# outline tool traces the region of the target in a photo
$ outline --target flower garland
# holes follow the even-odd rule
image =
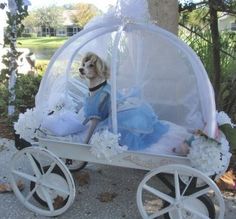
[[[116,155],[123,152],[123,151],[127,150],[127,146],[120,146],[119,143],[120,135],[118,134],[119,135],[114,134],[107,130],[104,130],[100,132],[96,132],[92,137],[90,141],[91,145],[92,145],[91,149],[91,153],[97,157],[98,158],[104,158],[108,160],[109,161],[111,161],[111,158]]]
[[[24,113],[21,113],[17,122],[14,123],[14,127],[16,134],[19,134],[21,138],[25,139],[26,141],[30,142],[34,141],[32,140],[37,137],[36,132],[36,131],[40,126],[41,123],[39,113],[34,107],[33,109],[26,109],[28,110]]]
[[[206,135],[200,133],[196,135],[195,134],[192,141],[191,142],[189,153],[187,156],[189,159],[193,168],[195,168],[206,174],[210,176],[210,175],[219,174],[225,171],[228,166],[230,157],[231,157],[231,153],[229,153],[229,146],[228,142],[224,136],[225,135],[221,134],[220,142],[206,136]]]
[[[187,156],[190,160],[191,164],[194,168],[198,169],[208,175],[220,174],[226,170],[228,166],[231,155],[229,151],[230,146],[228,140],[229,136],[227,132],[229,132],[227,129],[225,133],[223,129],[222,129],[225,125],[229,126],[232,131],[235,126],[229,117],[225,112],[221,111],[222,112],[217,112],[216,117],[217,124],[220,130],[217,130],[216,137],[217,140],[210,138],[202,132],[198,131],[193,137],[190,142],[190,148],[189,153]],[[233,144],[232,140],[230,143]]]

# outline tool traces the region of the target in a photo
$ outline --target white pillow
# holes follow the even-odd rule
[[[44,129],[48,130],[51,134],[58,136],[64,136],[77,133],[85,130],[86,126],[82,124],[83,121],[79,119],[78,114],[75,113],[70,111],[63,111],[61,112],[52,114],[52,115],[47,116],[44,120],[41,125],[41,128]]]

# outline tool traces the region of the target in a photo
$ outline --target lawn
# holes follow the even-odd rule
[[[36,56],[36,60],[39,61],[44,60],[48,62],[57,49],[66,42],[69,37],[28,37],[24,38],[18,38],[18,43],[17,47],[22,48],[29,48],[31,52],[33,52]]]
[[[21,48],[41,48],[56,49],[61,46],[61,45],[65,43],[65,41],[69,38],[67,37],[37,37],[29,38],[31,37],[28,37],[24,38],[18,38],[18,44],[17,46]]]

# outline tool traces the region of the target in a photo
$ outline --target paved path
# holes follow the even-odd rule
[[[76,199],[70,209],[62,215],[54,218],[63,219],[76,219],[74,218],[83,219],[141,219],[136,204],[136,191],[139,183],[142,179],[145,173],[145,171],[94,164],[89,164],[85,171],[90,175],[89,183],[81,187],[77,186],[77,191]],[[29,211],[18,201],[13,193],[0,194],[0,219],[43,219],[47,218],[35,214]],[[6,139],[0,139],[0,181],[7,181],[9,161],[16,150],[13,145],[15,143]],[[233,219],[236,213],[236,197],[231,195],[230,193],[225,193],[226,211],[225,219]],[[118,195],[111,201],[109,202],[101,202],[98,197],[102,192],[107,192]],[[77,185],[76,179],[77,175],[73,175]]]

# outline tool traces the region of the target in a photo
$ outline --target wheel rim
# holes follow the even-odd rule
[[[22,204],[30,210],[41,215],[50,216],[55,216],[59,215],[63,213],[70,207],[74,200],[75,196],[75,187],[73,179],[69,171],[66,167],[64,163],[56,156],[54,154],[43,148],[35,147],[30,147],[22,150],[15,154],[12,159],[10,165],[10,180],[13,190],[15,194]],[[18,190],[17,183],[18,179],[23,180],[26,188],[22,191]],[[34,199],[34,194],[37,194],[40,199],[46,203],[46,206],[43,206]],[[60,169],[61,173],[65,176],[63,177],[53,172],[55,167]],[[47,170],[44,169],[45,163],[48,167]],[[34,186],[31,190],[30,186],[33,182]]]
[[[160,216],[168,214],[172,218],[178,219],[181,218],[209,218],[209,212],[207,207],[203,201],[202,203],[201,197],[214,195],[214,202],[220,210],[218,213],[217,218],[223,218],[225,208],[223,199],[220,192],[218,188],[212,180],[203,174],[199,171],[189,167],[181,165],[169,165],[160,167],[148,173],[144,178],[139,185],[137,193],[137,202],[138,208],[143,218],[157,218]],[[173,196],[169,194],[150,183],[155,176],[165,173],[173,175],[174,192]],[[190,194],[186,194],[189,186],[194,178],[198,178],[205,183],[206,186],[200,188],[194,191]],[[154,197],[159,206],[154,209],[149,210],[148,203],[150,206],[150,201],[145,199],[150,193],[153,198],[150,199],[153,203]],[[190,177],[189,183],[185,187],[181,189],[180,176],[186,176]],[[203,207],[203,209],[199,210],[200,207]],[[165,203],[169,203],[166,206]]]

